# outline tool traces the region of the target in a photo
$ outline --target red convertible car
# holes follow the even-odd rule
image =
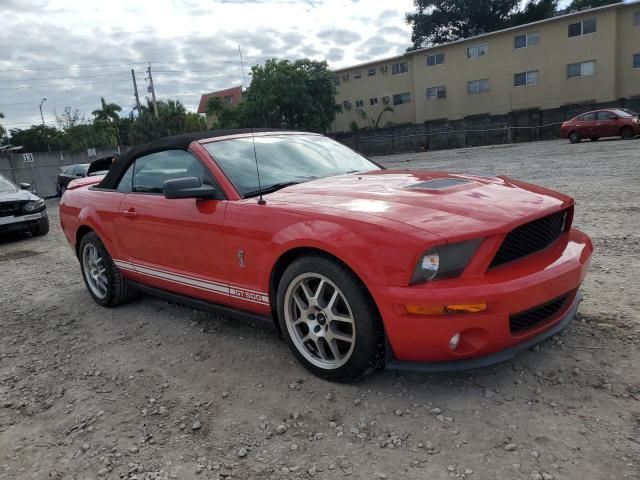
[[[334,141],[316,134],[259,130],[210,132],[163,139],[121,155],[104,177],[89,177],[71,182],[60,203],[60,215],[63,231],[77,256],[88,291],[97,303],[109,308],[132,298],[139,291],[269,324],[278,329],[299,361],[315,374],[336,381],[354,381],[382,367],[428,371],[468,369],[503,361],[564,329],[573,318],[581,298],[578,291],[589,266],[593,246],[586,235],[572,227],[574,203],[570,197],[540,187],[501,177],[487,177],[426,171],[387,170]]]

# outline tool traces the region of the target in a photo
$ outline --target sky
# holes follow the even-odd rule
[[[238,49],[240,45],[248,74],[251,65],[260,64],[269,58],[328,60],[330,67],[335,68],[402,53],[410,44],[411,31],[404,19],[405,13],[413,9],[413,0],[53,0],[0,0],[0,17],[3,25],[0,29],[0,111],[6,115],[0,122],[6,128],[25,128],[41,121],[39,106],[43,98],[48,99],[42,104],[45,123],[55,125],[55,113],[69,106],[88,118],[100,105],[101,96],[122,106],[125,116],[135,105],[130,68],[135,69],[141,101],[147,95],[146,67],[150,63],[158,99],[178,99],[190,110],[195,111],[201,94],[243,84],[243,78]]]

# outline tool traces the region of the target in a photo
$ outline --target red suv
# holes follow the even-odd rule
[[[610,137],[619,136],[625,139],[630,139],[640,134],[640,117],[637,113],[624,109],[609,109],[594,111],[583,114],[563,123],[561,127],[561,138],[568,138],[571,143],[577,143],[586,137],[593,141],[597,140],[601,137]]]

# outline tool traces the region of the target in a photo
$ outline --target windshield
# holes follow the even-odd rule
[[[279,186],[284,186],[310,180],[349,173],[379,170],[378,166],[346,147],[328,138],[317,135],[271,135],[254,137],[262,189],[265,191],[274,190]],[[225,140],[204,145],[242,196],[253,196],[258,194],[258,186],[253,141],[251,137]]]
[[[14,193],[18,191],[19,190],[14,184],[4,177],[5,176],[0,175],[0,193]]]

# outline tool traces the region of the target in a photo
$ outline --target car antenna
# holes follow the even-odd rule
[[[251,127],[251,136],[253,145],[254,157],[255,160],[258,185],[259,198],[258,203],[260,205],[266,205],[266,202],[263,197],[262,192],[261,182],[259,168],[259,164],[257,156],[256,144],[255,141],[254,129],[255,128]],[[242,71],[243,81],[242,87],[245,88],[245,84],[246,82],[244,64],[242,54],[241,47],[242,46],[238,45],[239,54]]]

